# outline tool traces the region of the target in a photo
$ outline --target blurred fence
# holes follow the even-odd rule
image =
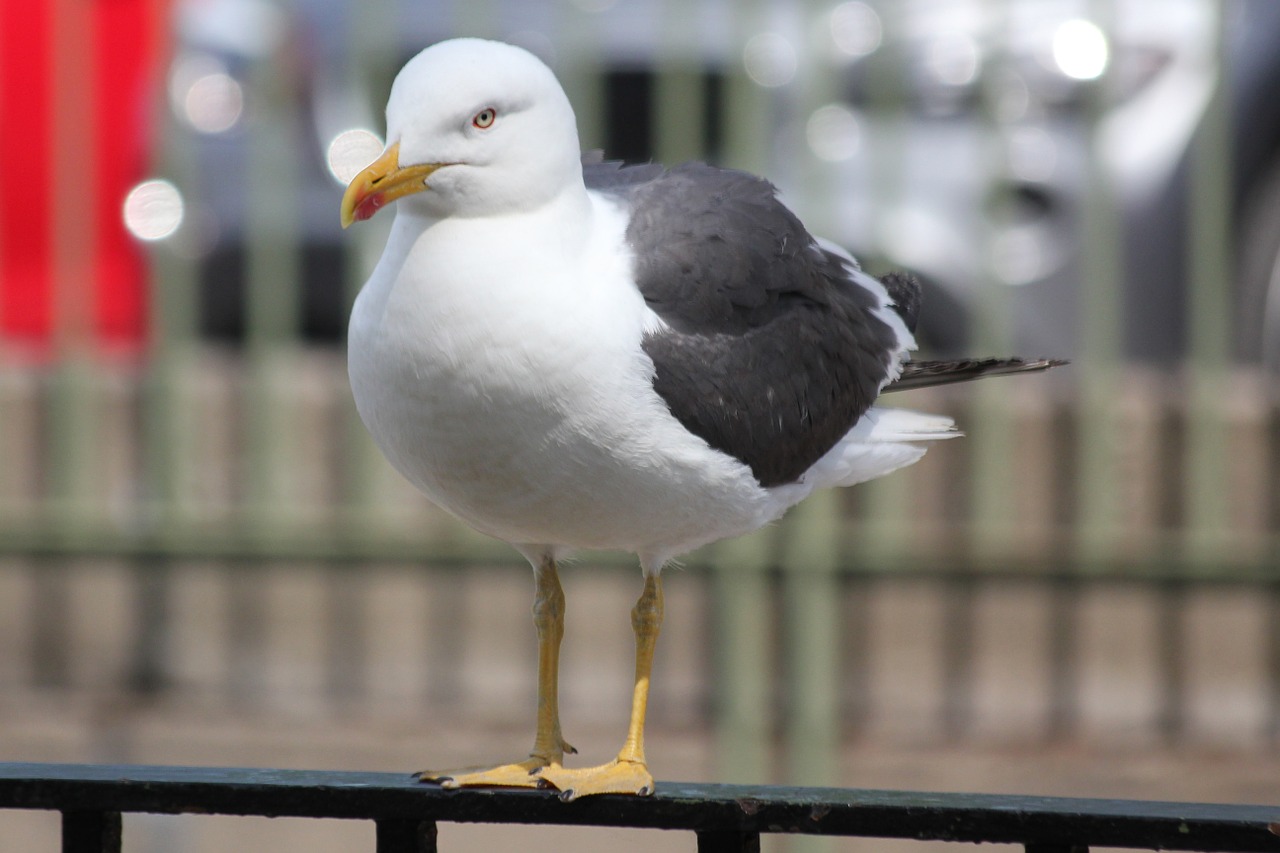
[[[904,578],[933,578],[948,593],[937,641],[942,726],[962,731],[972,715],[973,643],[986,584],[1014,580],[1057,592],[1043,608],[1044,731],[1069,731],[1077,717],[1081,594],[1114,583],[1148,583],[1154,724],[1176,736],[1188,716],[1184,657],[1187,590],[1254,585],[1261,610],[1253,614],[1255,727],[1269,739],[1277,728],[1280,662],[1274,568],[1280,542],[1280,410],[1272,377],[1230,363],[1232,301],[1226,98],[1218,88],[1193,144],[1187,287],[1168,296],[1188,309],[1188,345],[1181,358],[1158,367],[1125,363],[1122,247],[1111,179],[1097,157],[1087,156],[1077,221],[1080,263],[1070,303],[1080,314],[1076,364],[1058,375],[906,396],[894,403],[954,414],[970,437],[933,449],[923,462],[882,482],[812,499],[775,527],[690,557],[714,606],[685,686],[714,683],[692,706],[712,709],[726,743],[758,745],[725,750],[729,778],[753,779],[777,719],[785,719],[791,777],[816,785],[830,781],[831,746],[858,712],[856,655],[845,654],[853,611],[847,596]],[[301,340],[308,298],[306,205],[319,198],[336,224],[340,185],[311,186],[303,163],[323,156],[306,114],[322,102],[296,100],[300,52],[281,34],[278,46],[240,64],[244,115],[229,138],[235,173],[209,172],[210,145],[158,94],[154,170],[181,191],[187,215],[174,239],[150,243],[150,344],[138,359],[102,359],[84,323],[63,322],[51,358],[9,357],[0,368],[0,553],[31,568],[27,643],[35,681],[67,684],[66,610],[76,566],[103,557],[134,567],[127,676],[139,688],[172,683],[174,582],[192,564],[220,566],[229,579],[232,656],[251,662],[267,611],[255,603],[259,582],[235,580],[280,563],[338,566],[324,588],[335,603],[360,594],[347,572],[365,564],[515,565],[514,555],[429,508],[378,457],[351,407],[340,348]],[[840,234],[849,158],[816,156],[807,130],[820,109],[842,103],[848,61],[820,44],[829,6],[723,8],[664,4],[651,14],[651,49],[622,63],[652,71],[652,150],[668,161],[709,154],[725,163],[772,175],[816,232]],[[588,148],[606,141],[609,3],[583,3],[543,13]],[[397,29],[395,4],[363,4],[339,30],[353,41],[324,70],[375,113],[399,57],[377,34]],[[1026,296],[999,277],[995,229],[973,211],[990,243],[979,246],[970,349],[995,354],[1019,340],[1018,307]],[[241,292],[222,288],[202,244],[214,204],[201,199],[220,180],[245,185],[241,222],[221,227],[239,238]],[[850,116],[865,122],[904,108],[893,81],[911,76],[891,41],[897,4],[879,4],[885,49],[862,58],[873,96],[863,110],[822,113],[838,127]],[[983,77],[966,120],[986,130],[970,164],[982,187],[1003,167],[1006,130]],[[343,623],[344,604],[332,605],[333,616],[329,682],[356,686],[368,627]],[[901,139],[891,135],[859,148],[886,211],[905,181]],[[380,250],[383,222],[348,235],[334,264],[348,301]],[[498,4],[458,4],[435,23],[437,36],[463,31],[511,36]],[[219,297],[238,302],[244,336],[237,344],[212,343],[200,332]],[[1086,152],[1101,123],[1100,95],[1089,95],[1079,113]],[[233,667],[221,690],[253,694],[253,663]],[[85,281],[64,274],[58,304],[75,306]],[[761,661],[774,660],[786,692],[785,713],[773,714],[774,675]],[[53,91],[54,111],[76,111],[73,80]],[[629,557],[590,555],[591,563],[629,566]],[[179,31],[172,59],[190,58]],[[303,9],[283,6],[281,28]],[[1018,4],[987,4],[1012,16]],[[869,239],[885,259],[895,252]]]

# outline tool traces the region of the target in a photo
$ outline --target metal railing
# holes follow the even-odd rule
[[[759,851],[761,834],[823,835],[1020,844],[1030,853],[1082,853],[1091,847],[1216,851],[1280,851],[1280,807],[1266,806],[795,787],[767,787],[660,782],[654,797],[598,796],[565,803],[552,791],[487,789],[447,791],[418,783],[404,774],[292,770],[96,765],[0,764],[0,808],[60,810],[64,853],[120,853],[123,812],[352,819],[376,822],[376,853],[435,853],[437,822],[622,827],[693,831],[699,853],[749,853]]]

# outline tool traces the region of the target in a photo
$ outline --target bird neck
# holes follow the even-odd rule
[[[512,234],[519,243],[535,240],[544,245],[557,246],[562,253],[576,254],[589,238],[593,211],[591,200],[579,174],[554,195],[536,205],[482,216],[458,215],[440,215],[427,208],[400,203],[388,247],[394,243],[406,249],[425,236],[454,240],[464,234],[472,238],[465,242],[474,244],[477,237],[471,236],[492,232],[495,241],[494,250],[500,250],[502,242],[510,242]]]

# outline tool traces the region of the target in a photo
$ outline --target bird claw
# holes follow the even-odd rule
[[[571,769],[560,766],[547,766],[539,776],[560,791],[558,798],[566,803],[583,796],[609,793],[651,796],[654,790],[654,781],[644,763],[632,760],[617,759],[596,767]]]
[[[419,782],[437,784],[448,791],[466,787],[501,787],[544,788],[549,785],[538,775],[549,766],[558,766],[558,763],[549,763],[537,758],[531,758],[521,762],[487,767],[482,766],[448,771],[423,771],[414,775]]]
[[[596,767],[573,769],[564,768],[559,761],[545,761],[535,756],[522,762],[488,767],[481,766],[448,771],[423,771],[413,775],[420,782],[436,784],[447,791],[470,787],[519,787],[550,791],[562,802],[571,802],[583,796],[606,793],[629,794],[640,796],[651,796],[654,790],[652,777],[643,763],[630,760],[616,760]],[[572,749],[566,745],[565,753]]]

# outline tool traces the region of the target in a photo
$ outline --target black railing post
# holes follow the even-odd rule
[[[761,845],[759,833],[747,831],[717,831],[708,830],[696,832],[698,853],[760,853]]]
[[[1024,846],[1025,853],[1088,853],[1089,849],[1087,846],[1074,845],[1067,843],[1062,844],[1042,843],[1031,843]]]
[[[167,687],[169,667],[167,652],[172,647],[170,606],[171,584],[170,566],[165,559],[148,557],[135,560],[132,567],[136,607],[136,630],[133,643],[133,659],[129,676],[129,686],[138,696],[153,697]]]
[[[84,811],[62,811],[62,853],[122,853],[122,818],[120,812]]]
[[[73,622],[70,614],[71,590],[70,570],[63,561],[50,560],[37,562],[32,569],[34,573],[31,607],[32,618],[31,653],[31,669],[36,685],[43,688],[63,688],[69,686],[71,653],[68,627]]]
[[[410,819],[382,819],[376,821],[376,853],[437,853],[437,827],[435,821]]]

